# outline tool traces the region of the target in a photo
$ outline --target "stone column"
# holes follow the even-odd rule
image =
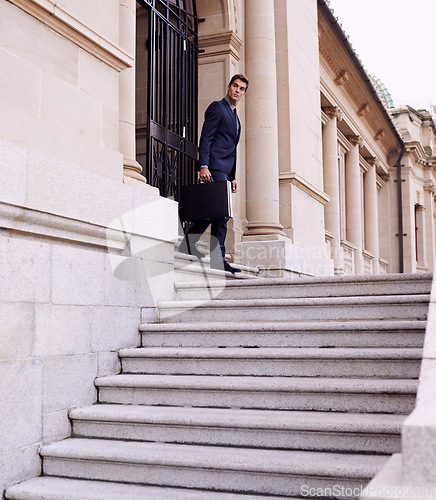
[[[346,237],[348,241],[354,245],[357,249],[355,253],[354,260],[355,274],[359,275],[364,273],[363,258],[362,249],[363,251],[362,232],[362,205],[361,176],[359,160],[359,147],[364,144],[360,136],[352,136],[348,138],[352,145],[352,147],[346,155],[345,168],[346,208]]]
[[[426,266],[427,255],[426,254],[426,239],[425,220],[425,216],[426,208],[422,205],[415,205],[416,217],[416,236],[417,260],[417,266],[425,268]]]
[[[135,68],[131,67],[122,71],[119,78],[119,123],[120,151],[123,155],[124,181],[130,183],[137,181],[145,183],[147,179],[142,175],[142,167],[136,160],[135,113],[135,90],[136,86],[135,77]],[[136,0],[120,0],[119,20],[120,26],[120,46],[133,56],[135,55],[136,39]]]
[[[434,260],[431,256],[435,255],[436,246],[435,223],[435,201],[436,187],[432,180],[427,180],[424,185],[424,205],[426,208],[425,213],[426,245],[426,255],[429,256],[427,264],[428,270],[429,271],[433,272],[434,266]]]
[[[344,274],[344,269],[343,254],[341,244],[340,203],[339,175],[338,154],[337,121],[342,119],[342,114],[339,108],[335,107],[324,108],[324,111],[330,118],[323,128],[322,137],[323,157],[324,190],[331,200],[325,205],[325,220],[326,230],[333,234],[332,246],[332,257],[334,261],[335,274]]]
[[[277,102],[275,46],[274,0],[251,0],[245,3],[246,51],[246,74],[250,81],[246,99],[246,144],[247,230],[243,240],[272,240],[284,238],[283,228],[279,221],[279,188]]]
[[[379,274],[379,238],[378,215],[378,194],[376,176],[376,169],[377,161],[374,157],[373,159],[366,159],[370,166],[369,170],[364,174],[364,193],[365,227],[365,247],[374,257],[372,268],[373,274]]]

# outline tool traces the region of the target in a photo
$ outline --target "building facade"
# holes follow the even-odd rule
[[[91,2],[72,0],[0,0],[0,116],[1,302],[2,330],[0,350],[3,406],[1,412],[0,487],[40,474],[39,445],[69,436],[68,409],[95,402],[94,377],[118,372],[117,349],[138,344],[139,321],[156,321],[155,303],[173,296],[175,250],[180,232],[177,201],[180,184],[195,181],[196,146],[204,112],[210,101],[222,98],[232,74],[245,73],[250,80],[249,90],[239,110],[242,126],[237,173],[239,191],[234,198],[235,216],[229,224],[228,249],[234,261],[259,267],[266,276],[369,274],[432,270],[435,250],[434,124],[427,113],[404,108],[388,113],[324,0],[99,0]],[[398,169],[403,180],[401,197],[396,182]]]
[[[402,212],[404,232],[408,236],[404,236],[404,266],[405,272],[433,271],[435,254],[435,180],[435,126],[435,121],[427,110],[415,110],[409,106],[390,109],[389,111],[405,143],[405,152],[402,160],[403,196]]]

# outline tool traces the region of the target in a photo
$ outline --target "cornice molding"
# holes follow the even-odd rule
[[[357,111],[357,115],[361,117],[366,116],[368,113],[370,109],[370,107],[368,103],[366,103],[361,106],[361,108]]]
[[[51,1],[47,0],[7,0],[29,14],[60,35],[64,37],[109,66],[118,71],[133,67],[134,63],[134,58],[120,47],[101,36],[79,21]]]
[[[226,55],[230,54],[238,61],[240,60],[240,56],[239,52],[243,44],[243,42],[235,32],[231,31],[203,35],[199,37],[199,48],[205,50],[206,52],[199,55],[199,58],[208,57],[218,55]]]
[[[280,172],[279,177],[280,182],[288,182],[308,194],[319,202],[325,204],[330,201],[330,197],[325,193],[321,190],[317,188],[303,178],[295,172]]]
[[[321,62],[324,61],[324,65],[329,71],[333,79],[337,85],[344,89],[349,97],[356,107],[357,110],[360,110],[365,103],[361,103],[353,91],[349,83],[350,76],[348,71],[342,68],[342,69],[338,67],[323,45],[320,42],[319,47],[319,52],[321,57],[322,55]]]
[[[349,74],[347,70],[341,70],[339,74],[335,79],[335,83],[340,86],[344,85],[348,82],[349,78]]]
[[[325,231],[325,239],[327,243],[327,241],[329,242],[334,240],[335,238],[334,233],[330,232],[326,230]]]
[[[436,185],[434,181],[432,180],[426,180],[424,184],[424,190],[431,193],[433,196],[436,192]]]
[[[385,135],[386,133],[385,129],[381,129],[375,134],[374,139],[377,141],[381,140]]]
[[[347,137],[338,129],[337,134],[338,139],[338,143],[343,147],[345,151],[349,151],[350,150],[352,146]]]
[[[328,52],[325,48],[320,42],[319,44],[319,53],[321,57],[322,55],[321,61],[323,64],[333,77],[334,80],[339,74],[340,70],[336,65],[334,61],[330,56]]]
[[[377,174],[376,178],[377,180],[377,184],[381,187],[386,183],[390,181],[391,177],[391,173],[389,172],[385,173],[384,171],[383,173]]]
[[[423,186],[425,182],[425,178],[419,175],[418,174],[417,170],[414,165],[407,165],[402,167],[401,169],[404,176],[408,175],[409,176],[415,181],[419,184]],[[394,166],[390,168],[390,172],[395,179],[396,175],[396,166]]]
[[[362,254],[366,259],[370,260],[374,260],[375,259],[375,255],[371,252],[365,249],[362,250]]]
[[[374,156],[373,145],[368,139],[367,134],[364,133],[356,122],[348,114],[346,110],[337,105],[334,97],[331,93],[325,81],[321,77],[321,89],[322,91],[329,101],[334,104],[331,106],[324,106],[321,110],[321,115],[324,125],[330,118],[326,111],[329,109],[333,110],[338,109],[341,111],[341,120],[353,131],[355,135],[361,136],[364,140],[364,143],[369,152]],[[339,128],[338,129],[338,140],[347,151],[351,148],[351,144]],[[385,164],[380,160],[383,166]]]
[[[405,152],[411,154],[412,154],[414,160],[418,163],[424,166],[435,167],[436,165],[436,156],[428,157],[420,141],[405,142]]]
[[[326,125],[327,123],[330,119],[330,118],[321,108],[321,120],[323,125]]]
[[[358,247],[352,243],[346,240],[341,240],[341,247],[343,247],[354,252],[356,252],[358,249]]]
[[[347,98],[357,115],[369,130],[373,129],[373,136],[378,142],[383,139],[383,145],[388,141],[384,138],[392,128],[393,133],[398,137],[398,132],[394,132],[395,126],[387,113],[381,113],[377,101],[377,97],[369,93],[369,89],[363,89],[361,80],[361,76],[355,74],[353,66],[336,54],[331,55],[328,49],[329,39],[324,42],[322,37],[319,44],[319,49],[320,63],[335,84],[333,86],[331,81],[327,82],[323,82],[324,88],[328,88],[330,93],[335,95],[335,101],[342,100],[336,92],[342,92]],[[387,120],[390,122],[388,126]],[[383,129],[382,133],[379,132]]]

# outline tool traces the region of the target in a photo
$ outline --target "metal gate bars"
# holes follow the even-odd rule
[[[142,41],[137,51],[137,142],[138,160],[145,169],[147,179],[150,184],[159,188],[161,195],[179,200],[180,186],[195,182],[197,154],[197,114],[198,34],[198,22],[194,0],[138,0],[137,19],[146,17],[146,21],[137,22],[137,38]],[[145,30],[149,31],[145,38]]]

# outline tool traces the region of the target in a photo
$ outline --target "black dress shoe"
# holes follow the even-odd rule
[[[211,268],[221,270],[232,273],[233,274],[241,272],[241,270],[232,266],[226,261],[222,261],[220,262],[211,262],[210,265]]]
[[[232,273],[233,274],[242,272],[241,271],[241,269],[233,267],[229,263],[225,262],[224,262],[224,271]]]
[[[180,245],[178,249],[178,251],[185,254],[194,256],[198,258],[202,258],[206,256],[205,255],[199,251],[197,249],[193,243],[189,245],[189,249],[187,244],[184,240]]]

